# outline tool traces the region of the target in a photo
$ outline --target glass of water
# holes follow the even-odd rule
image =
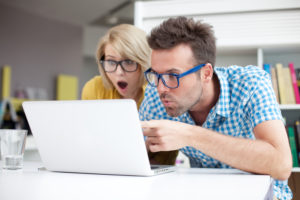
[[[24,168],[23,167],[23,158],[24,152],[27,133],[27,130],[6,129],[0,129],[1,145],[1,152],[2,164],[3,164],[2,168],[5,169],[10,169],[15,170]]]

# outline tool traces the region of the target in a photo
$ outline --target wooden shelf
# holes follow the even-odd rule
[[[280,104],[279,107],[281,110],[295,110],[300,109],[300,104]]]
[[[292,172],[300,172],[300,167],[293,167]]]

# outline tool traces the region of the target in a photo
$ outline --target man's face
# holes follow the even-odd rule
[[[171,116],[175,117],[180,115],[187,111],[192,109],[200,100],[202,95],[202,88],[200,76],[199,71],[194,73],[190,74],[179,79],[179,87],[175,89],[171,89],[165,86],[160,79],[157,88],[160,98],[166,109],[167,113]],[[151,59],[152,65],[152,70],[158,73],[175,73],[180,74],[192,68],[196,65],[193,54],[191,49],[188,45],[180,44],[173,48],[168,50],[153,50]]]

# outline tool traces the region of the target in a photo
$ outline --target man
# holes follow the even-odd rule
[[[292,165],[292,159],[287,136],[280,111],[271,84],[270,76],[262,70],[254,66],[241,67],[231,66],[226,68],[214,67],[216,47],[214,34],[210,25],[182,17],[168,19],[153,30],[148,38],[148,43],[152,49],[151,68],[144,73],[149,83],[144,101],[140,108],[140,115],[147,146],[150,152],[159,152],[179,150],[189,157],[191,167],[216,168],[235,168],[254,173],[271,175],[275,179],[274,194],[278,199],[292,199],[292,194],[285,180],[290,176]]]

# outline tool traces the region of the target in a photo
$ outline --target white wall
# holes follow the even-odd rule
[[[42,88],[46,90],[50,99],[56,99],[56,77],[59,73],[63,73],[73,75],[79,77],[83,63],[82,48],[82,27],[68,24],[34,15],[19,9],[5,5],[0,3],[0,67],[5,64],[10,65],[12,70],[11,85],[11,94],[13,97],[15,88],[23,89],[27,87]]]
[[[95,57],[96,48],[100,38],[103,36],[104,36],[108,29],[107,27],[101,27],[85,26],[83,30],[83,53],[85,57]]]
[[[98,67],[96,62],[95,53],[96,55],[96,50],[99,40],[102,36],[104,36],[108,29],[107,27],[101,27],[85,26],[83,29],[83,66],[81,69],[79,85],[79,97],[81,94],[82,88],[86,82],[96,75],[99,75]]]

